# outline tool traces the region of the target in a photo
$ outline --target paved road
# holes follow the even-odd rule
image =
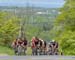
[[[0,60],[75,60],[75,56],[0,56]]]

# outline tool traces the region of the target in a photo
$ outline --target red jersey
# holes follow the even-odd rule
[[[34,37],[32,40],[32,46],[30,47],[34,48],[35,46],[36,39]]]
[[[39,41],[35,38],[33,38],[32,41],[32,48],[36,47],[37,46]]]

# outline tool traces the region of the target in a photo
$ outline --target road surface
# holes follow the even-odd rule
[[[75,60],[75,56],[0,56],[0,60]]]

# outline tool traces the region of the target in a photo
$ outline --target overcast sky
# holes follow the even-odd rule
[[[49,8],[54,7],[62,7],[64,3],[64,0],[0,0],[0,6],[26,6],[28,2],[29,6],[42,7],[51,7]]]

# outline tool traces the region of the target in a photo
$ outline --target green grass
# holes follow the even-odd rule
[[[0,54],[5,54],[10,55],[14,55],[14,50],[7,47],[1,46],[0,47]],[[26,55],[31,55],[31,51],[32,51],[30,47],[28,47],[26,53],[28,54]]]
[[[14,55],[13,49],[7,48],[9,47],[0,46],[0,54],[3,54]]]
[[[32,54],[31,51],[32,53],[31,47],[28,47],[27,50],[27,55],[31,55]]]

